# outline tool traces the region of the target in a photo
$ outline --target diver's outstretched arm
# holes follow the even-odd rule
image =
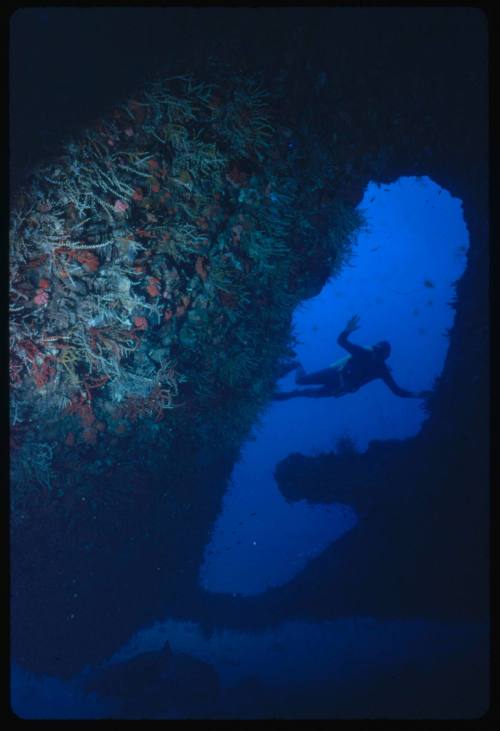
[[[351,331],[345,328],[340,334],[337,339],[337,344],[343,348],[352,355],[363,354],[367,350],[362,346],[352,343],[348,340],[348,336]]]
[[[355,315],[349,319],[344,329],[337,338],[337,343],[348,352],[352,355],[361,354],[365,352],[366,348],[352,343],[348,340],[348,336],[355,330],[359,329],[359,315]]]
[[[388,371],[382,379],[393,393],[398,396],[404,398],[424,398],[429,396],[431,392],[429,391],[424,391],[414,392],[404,389],[397,385],[392,376]]]

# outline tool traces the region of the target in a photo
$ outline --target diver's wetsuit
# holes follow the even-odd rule
[[[285,400],[296,397],[339,397],[356,391],[366,384],[376,379],[382,379],[394,394],[403,397],[414,397],[413,393],[401,388],[396,384],[386,363],[373,349],[351,343],[348,339],[348,333],[345,329],[337,339],[338,344],[346,350],[350,355],[338,361],[329,367],[307,375],[301,366],[297,373],[296,380],[297,385],[316,385],[322,387],[311,389],[298,389],[288,392],[277,392],[273,395],[274,400]]]

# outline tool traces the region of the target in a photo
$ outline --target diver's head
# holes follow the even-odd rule
[[[390,356],[391,352],[391,344],[387,341],[380,341],[373,346],[373,350],[377,356],[385,360]]]

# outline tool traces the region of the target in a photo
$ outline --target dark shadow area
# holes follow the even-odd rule
[[[128,719],[174,717],[205,718],[212,717],[218,705],[220,692],[218,676],[212,666],[185,653],[173,653],[167,641],[161,650],[140,654],[129,660],[89,674],[85,686],[86,692],[95,692],[119,702],[121,708],[114,717]]]
[[[481,651],[465,656],[459,655],[445,661],[435,661],[429,669],[427,661],[399,664],[391,669],[379,669],[376,677],[360,678],[354,683],[345,684],[333,681],[322,684],[313,684],[291,689],[267,686],[254,678],[247,679],[223,695],[220,718],[261,719],[332,719],[332,707],[335,719],[379,718],[396,719],[476,719],[488,710],[488,678]]]

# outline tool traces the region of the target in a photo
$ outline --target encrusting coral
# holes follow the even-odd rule
[[[51,161],[39,165],[12,201],[10,235],[10,370],[12,423],[23,435],[13,447],[13,505],[24,505],[33,493],[58,490],[57,461],[68,450],[81,450],[81,467],[74,486],[85,479],[85,465],[121,448],[120,438],[143,440],[147,425],[161,431],[164,453],[189,431],[199,442],[223,433],[225,442],[237,448],[271,394],[277,361],[291,345],[290,325],[292,308],[341,262],[362,220],[332,192],[328,201],[318,197],[327,166],[308,162],[307,133],[295,147],[279,90],[268,91],[254,77],[207,65],[206,79],[164,74],[90,126],[79,138],[66,140]],[[29,444],[33,457],[24,471],[17,466]]]

